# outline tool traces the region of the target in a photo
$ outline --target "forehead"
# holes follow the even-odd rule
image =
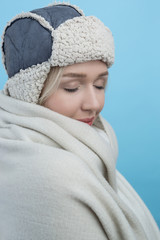
[[[102,73],[107,71],[107,66],[104,62],[97,60],[95,61],[89,61],[87,62],[74,64],[69,66],[65,67],[63,74],[64,75],[68,74],[69,73],[75,73],[89,75],[96,75],[94,74],[98,75]]]

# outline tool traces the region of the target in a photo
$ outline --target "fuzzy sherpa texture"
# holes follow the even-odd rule
[[[57,28],[54,33],[54,41],[51,59],[52,66],[65,66],[73,64],[78,63],[84,62],[92,60],[101,60],[106,63],[110,67],[114,62],[114,42],[113,37],[111,32],[98,18],[91,16],[82,16],[80,17],[75,17],[74,19],[68,20]]]
[[[75,240],[159,240],[160,237],[158,228],[153,218],[143,202],[127,181],[115,168],[118,151],[116,137],[112,128],[109,123],[100,116],[93,124],[97,127],[103,129],[109,139],[108,143],[99,135],[97,131],[87,124],[64,116],[39,105],[31,104],[14,99],[5,95],[0,92],[0,173],[0,238],[6,240]]]
[[[51,67],[49,62],[44,62],[44,63],[36,65],[21,71],[13,76],[14,77],[9,78],[4,87],[3,91],[5,94],[17,99],[31,103],[37,103],[38,100],[42,89],[44,85],[44,83],[49,72]]]

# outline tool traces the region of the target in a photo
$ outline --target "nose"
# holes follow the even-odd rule
[[[97,95],[95,88],[94,90],[94,87],[91,86],[87,88],[84,94],[82,104],[82,110],[85,111],[93,111],[91,112],[95,111],[95,112],[99,111],[100,107],[100,102],[98,97],[98,93]]]

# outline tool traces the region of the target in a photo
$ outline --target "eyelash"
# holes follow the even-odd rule
[[[97,89],[102,90],[105,88],[102,86],[95,86]]]
[[[78,89],[79,88],[71,89],[64,88],[65,91],[70,92],[76,92]]]
[[[70,89],[64,88],[65,91],[70,92],[75,92],[79,89],[78,88]],[[99,90],[103,90],[105,88],[102,86],[95,86],[95,88]]]

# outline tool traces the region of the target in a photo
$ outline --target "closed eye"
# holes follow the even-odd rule
[[[94,87],[100,90],[103,90],[104,88],[104,86],[96,86]]]
[[[73,89],[64,88],[65,91],[70,92],[75,92],[79,89],[77,88],[71,88]]]

